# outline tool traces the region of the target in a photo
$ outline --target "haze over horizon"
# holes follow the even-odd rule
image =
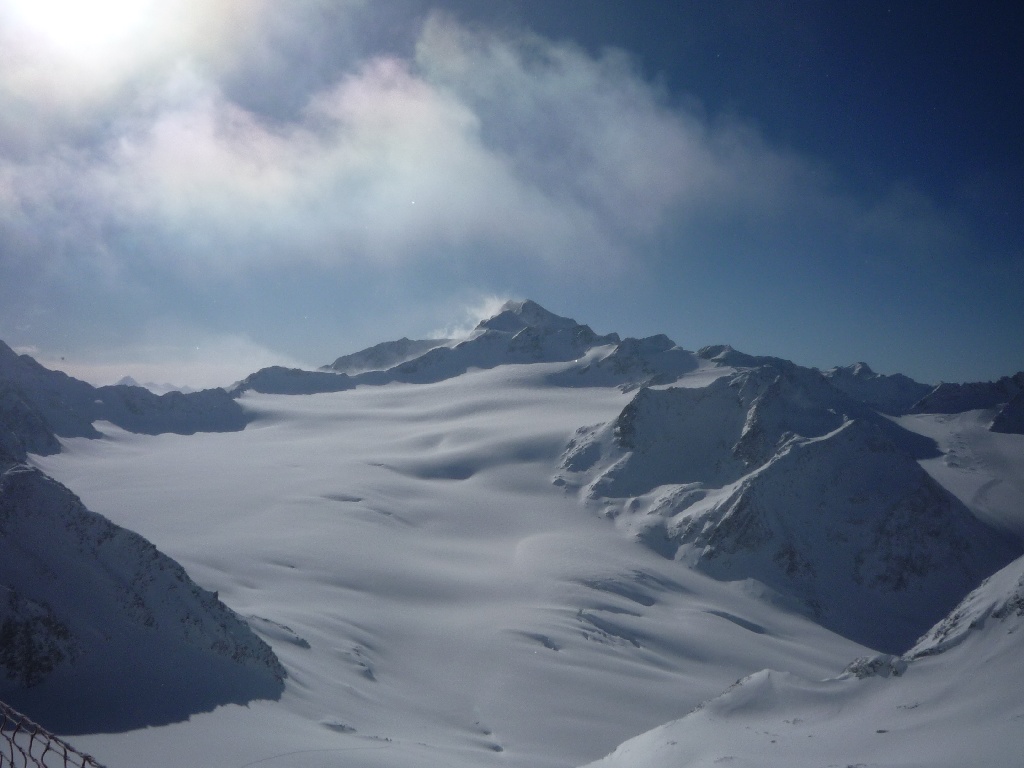
[[[367,0],[95,2],[84,17],[69,3],[0,0],[0,252],[0,339],[40,361],[101,384],[121,378],[223,386],[266,364],[320,366],[345,353],[402,336],[421,338],[472,324],[504,298],[529,298],[604,333],[640,336],[663,332],[688,349],[719,343],[823,368],[864,360],[880,373],[902,372],[924,382],[989,380],[1024,369],[1024,232],[1024,146],[1020,144],[1023,22],[1009,3],[757,4],[590,0],[586,12],[565,1]]]

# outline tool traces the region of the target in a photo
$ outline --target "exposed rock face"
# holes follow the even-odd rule
[[[0,475],[0,628],[0,697],[29,714],[43,710],[51,727],[66,733],[90,730],[112,730],[171,722],[219,704],[277,697],[283,689],[284,671],[269,647],[211,593],[194,584],[181,567],[140,536],[115,525],[84,507],[68,489],[35,469],[15,464]]]
[[[932,446],[890,423],[871,409],[835,390],[820,373],[781,360],[723,377],[702,388],[642,389],[614,422],[579,432],[564,459],[578,472],[590,471],[600,455],[604,459],[593,490],[595,495],[618,498],[645,494],[660,485],[696,483],[718,489],[766,463],[794,436],[815,437],[831,432],[848,420],[857,418],[871,423],[916,454],[927,455]],[[577,454],[584,449],[593,460],[588,464]],[[599,450],[586,447],[598,443],[607,446]]]

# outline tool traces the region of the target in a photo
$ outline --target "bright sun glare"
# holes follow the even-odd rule
[[[142,26],[152,5],[152,0],[10,0],[18,16],[24,24],[56,48],[71,54],[86,54],[105,51],[105,49],[128,41]]]

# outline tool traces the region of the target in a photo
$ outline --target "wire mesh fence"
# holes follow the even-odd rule
[[[0,768],[104,768],[94,758],[78,751],[58,737],[4,703],[0,701]]]

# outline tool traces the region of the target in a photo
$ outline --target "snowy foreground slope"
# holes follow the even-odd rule
[[[1024,699],[1019,695],[1024,678],[1020,663],[1024,654],[1024,559],[1019,559],[987,580],[902,657],[879,657],[857,661],[841,677],[815,682],[787,672],[764,670],[746,678],[686,716],[627,742],[590,768],[684,768],[715,765],[799,768],[814,766],[916,766],[932,768],[960,768],[965,765],[1003,767],[1020,766],[1024,736]]]
[[[239,615],[271,646],[287,675],[279,696],[194,713],[187,721],[74,739],[111,768],[134,766],[577,766],[600,758],[628,739],[672,721],[607,758],[615,765],[755,764],[776,734],[727,752],[739,729],[778,734],[777,715],[822,726],[799,734],[806,743],[834,733],[832,753],[786,742],[791,765],[931,765],[927,729],[945,739],[951,764],[1016,765],[1001,759],[1024,748],[1014,703],[1022,682],[1014,594],[1024,522],[1018,490],[1024,474],[1024,436],[991,431],[997,409],[908,415],[922,386],[858,367],[823,373],[717,346],[689,353],[662,336],[620,340],[526,302],[508,305],[467,340],[419,351],[400,342],[342,358],[338,370],[265,369],[233,388],[245,430],[153,435],[131,433],[133,425],[94,421],[102,440],[58,432],[60,454],[42,436],[30,463],[74,491],[86,507],[145,537]],[[6,412],[12,424],[47,422],[39,404],[18,394]],[[843,733],[844,725],[880,739],[898,727],[919,736],[920,751]],[[945,613],[1006,562],[960,615],[943,624]],[[854,659],[874,656],[881,649],[907,654],[857,664],[838,681]],[[910,649],[935,620],[940,629]],[[654,736],[677,727],[684,738]]]

